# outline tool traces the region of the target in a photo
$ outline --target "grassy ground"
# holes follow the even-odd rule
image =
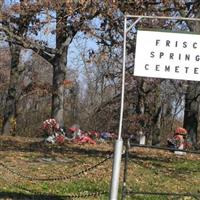
[[[3,199],[83,199],[93,200],[98,199],[102,200],[108,199],[112,167],[112,159],[105,158],[113,152],[113,144],[107,144],[103,143],[95,145],[79,145],[67,143],[60,145],[47,145],[38,139],[33,140],[25,138],[15,137],[0,137],[0,198]],[[170,152],[161,150],[152,150],[134,147],[130,150],[128,166],[127,189],[132,192],[153,192],[176,193],[196,193],[197,197],[184,197],[168,195],[163,196],[153,195],[130,195],[125,199],[159,199],[200,199],[200,155],[188,154],[185,156],[177,156]],[[121,192],[124,165],[122,160],[120,183],[120,194]],[[33,179],[49,179],[52,181],[38,181]],[[101,164],[93,168],[97,163]],[[101,192],[106,194],[99,194]],[[101,163],[104,159],[105,162]]]

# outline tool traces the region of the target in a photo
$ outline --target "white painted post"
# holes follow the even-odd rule
[[[119,181],[120,173],[120,169],[122,153],[123,141],[121,136],[122,134],[122,127],[123,117],[124,103],[124,99],[125,81],[125,73],[126,55],[126,36],[127,32],[126,29],[127,19],[125,15],[124,26],[124,35],[123,54],[123,60],[122,79],[122,84],[121,97],[121,101],[120,118],[119,127],[118,138],[115,144],[113,166],[112,171],[112,175],[110,193],[110,200],[117,200],[118,194]]]
[[[118,139],[117,139],[115,144],[113,166],[111,183],[110,194],[110,200],[117,200],[118,196],[119,179],[120,175],[120,169],[122,153],[123,142],[122,137],[122,126],[123,120],[124,102],[125,83],[125,77],[126,59],[126,40],[127,32],[140,21],[141,18],[138,18],[128,29],[127,26],[127,16],[125,16],[124,23],[124,34],[123,53],[123,59],[122,78],[122,82],[121,99],[120,118],[119,126]]]

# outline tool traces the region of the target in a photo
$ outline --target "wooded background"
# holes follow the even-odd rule
[[[110,0],[103,1],[99,0],[44,0],[40,1],[22,0],[17,1],[1,0],[0,5],[0,99],[1,103],[0,112],[0,124],[1,134],[32,136],[40,136],[41,132],[40,128],[43,121],[48,118],[53,117],[59,122],[61,126],[68,127],[77,122],[83,130],[109,131],[118,132],[121,90],[124,14],[159,16],[199,17],[200,2],[196,0],[157,0],[153,1],[139,0],[128,0],[124,1]],[[153,145],[165,143],[166,138],[171,134],[176,126],[183,126],[188,130],[190,138],[194,145],[198,145],[200,135],[198,126],[199,120],[199,102],[200,86],[199,82],[133,77],[136,29],[133,28],[127,35],[127,54],[126,77],[125,105],[123,125],[123,136],[128,135],[135,137],[141,130],[146,134],[148,143]],[[200,32],[200,22],[194,22],[171,20],[143,19],[135,28],[150,28],[175,31]],[[132,18],[129,23],[133,22]]]

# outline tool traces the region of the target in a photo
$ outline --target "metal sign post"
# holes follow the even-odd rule
[[[125,77],[126,57],[126,38],[128,31],[136,25],[140,20],[145,18],[150,19],[164,19],[168,20],[195,21],[200,21],[200,19],[198,18],[193,18],[177,17],[157,16],[150,16],[130,15],[125,15],[124,24],[124,34],[123,53],[123,60],[122,79],[121,99],[120,119],[119,123],[119,127],[118,138],[116,141],[114,151],[114,158],[113,162],[112,175],[110,191],[110,200],[117,200],[118,198],[119,179],[120,175],[120,169],[122,153],[123,142],[122,137],[122,125],[123,119],[124,101],[125,81]],[[137,18],[135,22],[127,28],[127,18]]]
[[[126,27],[127,19],[125,16],[124,27],[124,36],[123,55],[123,61],[122,80],[122,84],[121,97],[121,101],[120,118],[119,127],[118,138],[116,141],[114,151],[114,156],[112,172],[112,176],[110,192],[110,200],[117,200],[119,183],[120,169],[122,153],[123,141],[121,136],[122,130],[123,111],[124,107],[124,88],[125,78],[125,74],[126,50]]]
[[[120,118],[119,127],[118,138],[116,141],[114,151],[114,156],[112,172],[112,176],[110,194],[110,200],[117,200],[118,195],[119,179],[120,173],[120,169],[122,153],[123,142],[122,137],[122,127],[123,119],[124,101],[125,82],[125,76],[126,58],[126,40],[127,32],[142,18],[139,18],[135,21],[133,25],[128,28],[127,27],[127,18],[125,15],[124,26],[124,34],[123,53],[123,62],[122,77],[122,81],[121,100]]]

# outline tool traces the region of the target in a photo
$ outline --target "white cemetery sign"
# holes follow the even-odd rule
[[[175,32],[170,32],[142,30],[138,30],[136,42],[136,50],[134,71],[134,75],[137,76],[150,77],[161,78],[178,79],[187,80],[200,81],[200,35],[196,34]]]

